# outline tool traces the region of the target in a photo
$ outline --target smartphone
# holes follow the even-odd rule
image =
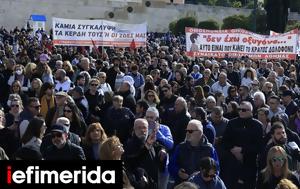
[[[148,135],[153,134],[151,133],[155,130],[156,126],[156,122],[154,121],[148,121],[149,126],[148,127]]]

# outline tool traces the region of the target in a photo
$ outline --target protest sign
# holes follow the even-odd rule
[[[299,35],[300,35],[298,30],[298,34],[297,49],[297,54],[299,57],[300,53],[300,40]],[[273,32],[275,31],[270,31],[270,36],[278,36],[283,34],[275,32]]]
[[[256,34],[252,32],[242,29],[214,30],[209,30],[194,28],[186,28],[186,51],[189,56],[195,56],[224,58],[226,56],[234,58],[238,58],[243,56],[247,56],[254,59],[295,59],[297,51],[298,30],[293,30],[287,33],[281,35],[275,36],[268,36]]]
[[[126,24],[115,22],[103,20],[80,20],[70,19],[56,18],[52,18],[53,30],[53,45],[78,46],[93,46],[93,41],[95,45],[109,46],[122,47],[129,47],[133,39],[137,47],[146,46],[146,39],[147,25],[146,23],[138,24]]]

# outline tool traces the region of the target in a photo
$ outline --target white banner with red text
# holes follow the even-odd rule
[[[74,46],[90,46],[95,45],[121,47],[130,47],[130,45],[134,40],[136,47],[146,47],[147,23],[137,24],[127,24],[109,21],[103,20],[80,20],[70,19],[56,18],[52,18],[53,34],[53,45]]]
[[[243,56],[247,56],[254,59],[295,59],[297,52],[298,30],[293,30],[287,33],[275,36],[271,36],[261,35],[242,29],[213,30],[200,29],[196,28],[185,28],[186,36],[186,47],[187,55],[195,57],[210,57],[225,58],[223,57],[238,58]]]

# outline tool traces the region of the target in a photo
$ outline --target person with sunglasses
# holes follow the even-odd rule
[[[83,149],[79,146],[72,143],[68,140],[68,132],[65,126],[57,124],[51,127],[51,131],[52,145],[49,146],[45,151],[43,155],[44,159],[47,160],[85,160],[86,158]]]
[[[276,188],[276,186],[280,181],[282,179],[286,178],[290,180],[291,180],[299,189],[300,185],[299,181],[297,177],[293,172],[289,170],[288,165],[288,159],[286,151],[281,147],[279,146],[274,146],[268,151],[267,158],[266,163],[267,163],[266,167],[262,170],[258,176],[256,185],[256,189],[272,189]]]
[[[200,171],[198,172],[189,179],[189,181],[195,184],[196,184],[198,189],[226,189],[226,187],[224,183],[221,178],[217,175],[217,165],[214,159],[213,159],[209,157],[204,157],[200,162]]]
[[[255,185],[256,176],[257,168],[256,162],[257,156],[261,151],[263,144],[263,127],[262,123],[253,117],[253,107],[251,103],[247,101],[243,101],[238,109],[239,113],[239,117],[233,119],[229,121],[224,133],[222,142],[223,140],[224,151],[228,153],[224,159],[227,162],[223,162],[221,169],[223,170],[221,177],[222,177],[227,187],[231,189],[237,189],[241,188],[246,189],[253,189]]]
[[[213,158],[216,162],[217,167],[219,168],[219,162],[216,150],[211,143],[209,143],[205,135],[203,135],[203,127],[201,121],[193,119],[188,124],[186,130],[186,137],[185,141],[176,146],[175,151],[174,151],[169,164],[169,171],[171,175],[175,181],[175,185],[187,180],[192,175],[200,170],[200,160],[205,157],[209,157]]]

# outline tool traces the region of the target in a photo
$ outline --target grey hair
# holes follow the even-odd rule
[[[206,100],[206,102],[210,101],[214,101],[214,103],[216,103],[216,99],[212,96],[208,96]]]
[[[247,105],[252,113],[253,110],[253,107],[251,103],[248,101],[242,101],[240,105]]]
[[[201,122],[201,121],[194,119],[193,119],[189,121],[188,125],[192,124],[196,126],[198,130],[202,131],[203,134],[203,126]]]
[[[260,98],[264,103],[265,105],[266,101],[265,96],[261,91],[256,91],[258,92],[255,92],[253,96],[256,97],[256,96]]]
[[[159,110],[158,112],[157,108],[153,107],[149,107],[146,112],[146,113],[149,112],[155,113],[156,118],[159,118]]]

